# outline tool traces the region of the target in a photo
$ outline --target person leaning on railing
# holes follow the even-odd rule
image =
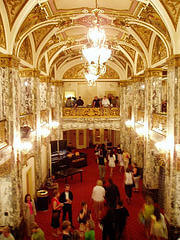
[[[96,96],[95,96],[92,103],[92,107],[98,108],[101,107],[101,103],[100,99]]]

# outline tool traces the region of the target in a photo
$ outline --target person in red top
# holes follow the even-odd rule
[[[61,234],[59,227],[60,227],[60,221],[59,223],[60,213],[61,209],[64,204],[59,202],[59,198],[60,194],[58,190],[54,190],[53,194],[52,203],[52,218],[51,225],[56,231],[56,233],[53,233],[53,236],[58,237],[59,234]]]

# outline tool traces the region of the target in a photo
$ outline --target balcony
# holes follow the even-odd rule
[[[63,110],[63,118],[116,118],[120,117],[120,109],[116,107],[108,108],[90,108],[82,107],[72,108],[64,107]]]

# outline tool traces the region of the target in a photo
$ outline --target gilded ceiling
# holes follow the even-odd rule
[[[80,0],[76,1],[58,0],[40,0],[36,1],[28,0],[4,0],[0,2],[0,52],[15,55],[21,59],[23,66],[30,65],[34,68],[38,68],[48,75],[53,68],[60,69],[66,64],[82,58],[82,48],[87,42],[87,32],[94,19],[92,10],[98,7],[101,11],[99,17],[100,25],[105,29],[107,45],[112,49],[112,57],[108,61],[112,64],[114,72],[124,71],[128,77],[142,71],[146,68],[154,66],[158,66],[172,54],[174,50],[173,44],[175,40],[173,39],[177,30],[180,13],[180,0],[142,0],[128,0],[124,1],[114,0],[109,1],[99,0]],[[108,74],[104,78],[108,77],[112,74]]]

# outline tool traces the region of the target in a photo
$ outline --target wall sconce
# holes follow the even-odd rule
[[[129,128],[134,126],[134,121],[130,120],[127,120],[125,123],[125,125]]]
[[[55,121],[53,121],[50,123],[50,127],[55,128],[57,128],[59,126],[59,122]]]
[[[165,141],[163,141],[155,143],[155,146],[159,152],[165,153],[169,151],[170,150],[170,146],[171,146],[166,139]]]
[[[139,127],[141,128],[136,128],[136,133],[141,136],[144,136],[145,132],[145,131],[144,127]]]

